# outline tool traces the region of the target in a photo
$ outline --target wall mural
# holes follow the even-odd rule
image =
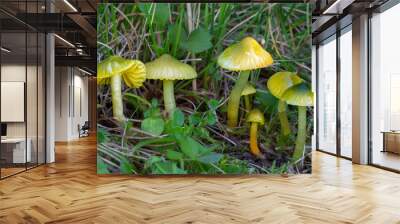
[[[241,174],[288,174],[311,173],[311,138],[313,131],[313,95],[311,88],[311,9],[309,4],[225,3],[131,3],[127,4],[99,4],[97,24],[98,58],[98,127],[97,174],[135,174],[139,175],[184,174],[218,175]]]

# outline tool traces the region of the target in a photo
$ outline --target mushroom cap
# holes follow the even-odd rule
[[[241,96],[250,95],[256,93],[256,90],[251,84],[247,83],[241,94]]]
[[[187,64],[181,62],[168,54],[165,54],[151,62],[145,64],[146,68],[147,75],[147,79],[168,80],[178,80],[193,79],[197,77],[197,74],[193,67]]]
[[[251,122],[260,123],[258,124],[263,125],[265,122],[264,116],[262,112],[258,109],[254,109],[250,111],[246,120],[247,122]]]
[[[218,59],[218,63],[222,68],[233,71],[237,71],[252,70],[267,67],[274,63],[271,55],[266,51],[262,47],[256,40],[251,37],[246,37],[239,42],[232,45],[227,48],[219,55]]]
[[[313,106],[313,93],[305,82],[301,83],[293,86],[286,90],[282,97],[282,99],[286,101],[287,104],[298,106]]]
[[[285,72],[278,72],[274,74],[274,75],[270,77],[267,83],[267,86],[272,95],[274,95],[276,98],[281,99],[283,94],[284,94],[287,89],[304,81],[296,74],[297,73],[284,71]]]
[[[141,61],[125,59],[119,56],[111,56],[106,59],[100,62],[97,67],[97,84],[108,84],[111,77],[115,75],[122,75],[125,82],[127,86],[136,88],[142,86],[142,85],[146,78],[146,72],[144,64]]]

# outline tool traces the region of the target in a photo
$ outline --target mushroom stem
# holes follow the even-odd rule
[[[298,130],[296,142],[295,150],[293,154],[293,161],[296,162],[302,157],[304,153],[304,149],[306,137],[306,116],[307,108],[304,106],[299,106],[298,109]]]
[[[251,103],[250,102],[250,97],[249,95],[245,95],[244,98],[245,102],[246,112],[249,113],[251,111],[252,107]]]
[[[285,136],[289,135],[291,132],[289,123],[286,111],[287,106],[284,100],[279,100],[278,107],[278,115],[280,120],[281,126],[281,133]]]
[[[238,115],[240,100],[241,94],[246,85],[247,82],[250,74],[250,71],[244,71],[239,74],[239,77],[230,95],[228,102],[227,114],[228,118],[228,126],[232,128],[237,126]]]
[[[125,117],[123,113],[123,105],[122,101],[121,84],[122,80],[120,74],[117,74],[111,77],[111,91],[112,99],[113,115],[117,120],[121,121],[125,120]]]
[[[250,150],[252,154],[260,158],[264,158],[263,154],[260,151],[257,143],[257,139],[258,123],[254,122],[251,123],[250,132]]]
[[[163,87],[164,105],[166,110],[170,118],[171,118],[176,107],[174,93],[174,84],[172,80],[164,80],[163,83]]]

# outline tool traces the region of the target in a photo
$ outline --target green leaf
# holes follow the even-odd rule
[[[104,129],[99,127],[97,133],[97,140],[98,144],[101,144],[106,142],[107,141],[108,141],[107,135],[105,130]]]
[[[109,170],[106,168],[108,167],[106,163],[101,159],[99,155],[97,157],[97,174],[110,174]]]
[[[216,112],[211,111],[210,110],[207,114],[206,118],[208,126],[209,125],[214,125],[217,121],[217,117],[215,113]]]
[[[199,53],[207,50],[211,48],[212,46],[210,33],[206,30],[200,27],[190,33],[188,39],[182,42],[181,43],[181,47],[186,50],[192,53]]]
[[[120,165],[120,170],[121,174],[132,174],[134,171],[135,170],[133,166],[132,167],[132,163],[131,165],[128,160],[125,161],[121,160]]]
[[[187,38],[187,34],[184,28],[179,26],[179,24],[171,24],[169,25],[168,26],[168,32],[167,36],[169,40],[169,41],[173,41],[177,40],[178,36],[178,32],[180,31],[180,38],[179,42],[181,42],[180,40],[186,40]]]
[[[206,139],[210,137],[209,132],[208,130],[203,127],[197,127],[194,129],[194,133],[201,138],[206,138]]]
[[[201,115],[198,113],[194,113],[190,115],[188,119],[189,120],[189,124],[194,126],[200,123],[201,119]]]
[[[149,109],[144,112],[144,118],[147,118],[152,117],[157,118],[161,117],[161,113],[159,108],[158,107],[158,103],[157,99],[152,99],[151,103],[151,107]]]
[[[272,94],[267,91],[257,91],[255,98],[256,100],[260,105],[260,110],[263,111],[267,111],[270,113],[272,113],[277,107],[278,103],[278,99],[272,95]]]
[[[160,162],[164,160],[160,157],[156,156],[152,156],[148,159],[147,159],[144,165],[144,169],[148,169],[152,167],[154,163]]]
[[[172,120],[174,125],[178,126],[182,126],[184,123],[184,116],[183,112],[179,109],[176,108],[173,113],[173,118]]]
[[[208,104],[211,110],[216,110],[219,104],[219,101],[215,99],[212,99],[208,101]]]
[[[177,134],[176,136],[178,144],[182,152],[191,159],[195,160],[199,157],[206,154],[211,152],[211,150],[205,147],[197,141],[191,137]]]
[[[170,16],[170,12],[168,3],[156,3],[158,4],[154,4],[156,8],[155,9],[154,22],[161,27],[165,25],[167,23]]]
[[[152,174],[187,174],[187,172],[185,170],[178,168],[176,163],[174,162],[169,161],[166,161],[162,162],[158,162],[153,164],[152,169]]]
[[[158,100],[154,98],[151,100],[151,105],[153,108],[157,108],[159,104],[158,105]]]
[[[154,135],[157,136],[161,135],[164,130],[164,120],[161,118],[156,118],[150,117],[145,119],[144,119],[141,124],[141,129]]]
[[[156,3],[158,4],[150,3],[139,3],[138,6],[139,6],[139,10],[145,14],[148,19],[154,19],[151,21],[149,21],[149,23],[153,22],[154,23],[160,26],[160,27],[165,25],[169,19],[170,13],[169,7],[167,3]]]
[[[218,163],[221,159],[222,157],[223,159],[223,154],[211,152],[211,153],[208,154],[200,157],[199,156],[198,161],[199,161],[203,163]]]
[[[184,156],[182,153],[172,150],[167,150],[166,154],[166,158],[170,159],[171,160],[178,160],[183,159],[183,155]]]
[[[187,39],[187,34],[185,30],[179,22],[177,23],[168,25],[167,44],[169,45],[171,53],[170,51],[169,53],[173,56],[177,58],[179,58],[183,57],[185,52],[183,51],[177,50],[178,46],[179,48],[182,41]]]

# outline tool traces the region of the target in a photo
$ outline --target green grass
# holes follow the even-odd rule
[[[129,118],[126,123],[121,124],[111,119],[112,115],[110,91],[107,86],[98,86],[99,146],[99,172],[147,174],[196,174],[307,173],[311,172],[311,159],[308,151],[303,164],[291,164],[297,125],[297,107],[289,107],[288,114],[293,136],[281,136],[277,109],[278,101],[267,91],[266,84],[269,77],[277,71],[294,71],[308,83],[311,79],[311,10],[309,4],[231,4],[192,3],[182,4],[138,3],[140,4],[98,4],[97,40],[98,44],[98,62],[112,55],[149,62],[165,53],[169,54],[193,66],[199,74],[195,81],[180,81],[175,83],[175,96],[179,112],[170,120],[163,115],[162,82],[147,80],[144,86],[138,89],[124,88],[124,115]],[[248,141],[249,137],[249,127],[246,123],[242,104],[239,126],[232,131],[226,127],[226,101],[238,74],[221,69],[216,62],[216,58],[227,46],[240,40],[246,36],[252,36],[271,54],[275,62],[273,66],[252,72],[249,82],[257,88],[257,92],[253,99],[253,106],[264,112],[266,123],[259,131],[259,145],[266,156],[265,160],[257,159],[249,153]],[[310,144],[312,129],[312,113],[311,108],[308,113],[308,130],[307,143]]]

